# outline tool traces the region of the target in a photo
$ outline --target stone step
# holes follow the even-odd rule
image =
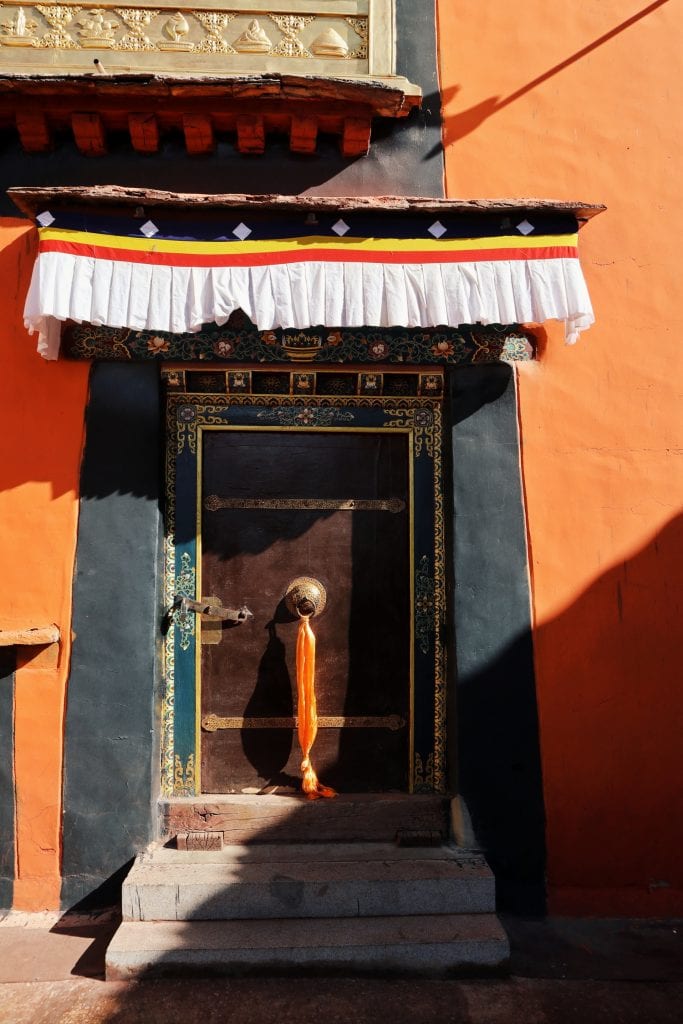
[[[221,851],[191,852],[155,846],[137,858],[122,887],[123,920],[150,921],[263,919],[272,918],[343,918],[425,914],[485,914],[495,910],[494,877],[481,856],[449,846],[421,849],[401,848],[391,844],[318,844],[224,847]]]
[[[229,844],[303,842],[393,842],[399,830],[437,832],[447,841],[449,801],[444,797],[432,795],[382,794],[339,794],[336,799],[312,801],[301,795],[222,795],[181,798],[164,798],[159,801],[160,834],[165,840],[190,831],[217,831],[222,833],[224,842]]]
[[[505,972],[509,956],[508,937],[494,914],[300,920],[161,922],[123,922],[106,953],[106,976],[109,981],[186,974],[193,976],[265,973],[308,974],[418,974],[422,976],[476,975]]]

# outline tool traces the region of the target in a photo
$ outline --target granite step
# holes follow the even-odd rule
[[[495,911],[494,878],[482,856],[447,845],[435,848],[404,848],[382,843],[327,844],[323,843],[225,847],[219,851],[192,852],[156,846],[138,857],[123,885],[122,902],[124,921],[177,921],[303,918],[356,918],[421,915],[484,914]]]
[[[106,979],[124,980],[186,974],[195,977],[205,975],[283,974],[416,975],[430,977],[503,973],[508,965],[509,945],[505,932],[494,914],[446,915],[303,920],[296,919],[217,921],[123,922],[106,953]]]

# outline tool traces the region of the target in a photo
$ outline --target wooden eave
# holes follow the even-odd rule
[[[22,187],[11,188],[6,192],[19,209],[32,219],[45,209],[67,208],[73,211],[84,208],[129,209],[132,215],[140,216],[139,210],[143,208],[145,217],[155,208],[213,212],[237,208],[270,210],[286,214],[346,211],[404,212],[480,216],[485,215],[511,217],[537,212],[574,214],[581,225],[607,208],[603,205],[573,201],[526,198],[479,199],[438,199],[396,196],[346,197],[231,194],[203,194],[179,193],[132,187],[103,185],[99,186]]]
[[[50,151],[56,132],[71,131],[81,153],[92,156],[105,155],[111,133],[127,132],[134,150],[147,154],[157,152],[163,135],[172,130],[182,131],[189,154],[202,154],[214,151],[217,137],[227,134],[234,139],[238,151],[249,155],[264,152],[268,134],[288,135],[292,152],[314,153],[319,133],[338,135],[344,157],[363,156],[369,149],[373,118],[405,118],[422,100],[405,79],[396,78],[396,88],[383,81],[299,76],[268,73],[224,78],[212,76],[176,77],[154,74],[19,75],[0,74],[0,129],[16,128],[26,153]]]

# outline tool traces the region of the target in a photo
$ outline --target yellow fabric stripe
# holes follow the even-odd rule
[[[372,238],[312,236],[280,240],[215,242],[209,241],[182,241],[163,239],[152,239],[45,228],[40,230],[40,240],[67,242],[97,247],[146,252],[195,253],[208,255],[230,251],[247,255],[251,253],[282,253],[314,248],[376,252],[427,252],[470,251],[480,249],[531,249],[558,246],[577,246],[579,233],[557,235],[484,237],[450,239],[380,239]]]

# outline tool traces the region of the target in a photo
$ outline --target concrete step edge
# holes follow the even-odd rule
[[[495,914],[461,915],[418,915],[400,918],[290,920],[186,922],[124,922],[114,937],[106,955],[107,979],[159,976],[187,971],[225,974],[249,972],[254,970],[323,972],[340,970],[352,974],[407,971],[422,974],[504,972],[509,958],[509,941]]]

